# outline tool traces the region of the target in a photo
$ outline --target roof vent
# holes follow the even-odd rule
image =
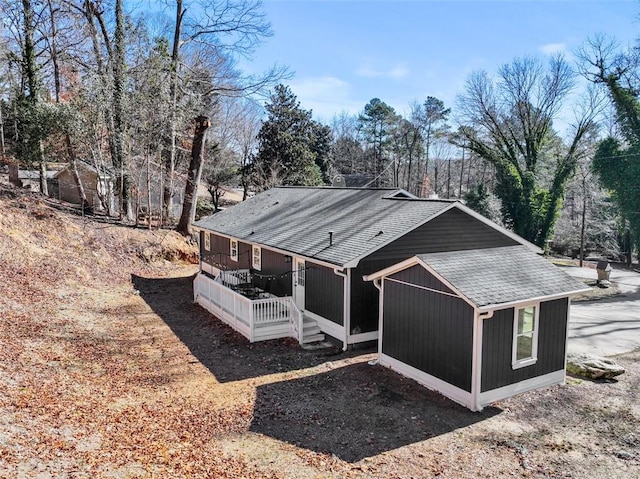
[[[333,231],[329,231],[329,246],[332,246],[333,242]]]
[[[437,193],[431,193],[430,195],[429,193],[428,199],[439,199],[439,197]]]

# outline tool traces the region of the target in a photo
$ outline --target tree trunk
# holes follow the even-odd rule
[[[451,160],[450,157],[447,161],[447,198],[451,198]]]
[[[5,142],[4,125],[2,109],[2,107],[0,104],[0,152],[3,156],[6,153]]]
[[[181,216],[177,227],[177,231],[186,236],[191,235],[191,224],[195,218],[197,202],[197,191],[201,176],[204,157],[205,139],[206,132],[211,124],[208,117],[201,115],[196,120],[196,124],[194,136],[190,163],[189,167]]]
[[[147,154],[146,168],[147,198],[147,209],[148,229],[151,230],[152,228],[152,214],[151,191],[151,176],[150,165],[151,161],[150,154]]]
[[[39,163],[40,173],[39,177],[40,191],[43,195],[48,196],[47,171],[47,167],[46,162],[44,158],[44,149],[42,141],[39,142],[40,152],[40,161]]]
[[[466,149],[462,148],[462,153],[460,170],[459,187],[458,198],[460,199],[462,198],[463,180],[464,176],[465,158],[465,150]]]
[[[580,251],[579,266],[581,267],[583,266],[583,262],[585,255],[584,247],[585,239],[586,208],[587,200],[584,189],[584,178],[583,180],[583,200],[581,220],[580,246]]]
[[[171,63],[170,88],[171,107],[170,130],[170,143],[168,167],[168,176],[164,191],[164,203],[169,219],[173,214],[174,186],[177,150],[177,102],[178,80],[179,56],[181,29],[184,13],[182,0],[176,0],[176,16],[172,49]]]

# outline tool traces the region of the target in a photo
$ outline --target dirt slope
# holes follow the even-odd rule
[[[369,350],[335,354],[304,351],[288,340],[250,344],[195,305],[190,298],[195,248],[173,233],[131,229],[62,213],[38,198],[0,185],[0,478],[411,478],[546,477],[563,478],[640,477],[640,351],[617,358],[629,371],[617,382],[570,381],[566,384],[504,401],[475,414],[385,369],[367,364],[374,356]]]

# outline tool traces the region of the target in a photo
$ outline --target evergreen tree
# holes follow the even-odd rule
[[[612,199],[617,205],[624,222],[629,227],[625,234],[632,236],[624,241],[628,263],[631,262],[632,244],[640,251],[640,190],[638,178],[640,178],[640,100],[638,74],[638,50],[634,49],[629,53],[619,53],[612,42],[603,37],[597,37],[589,42],[588,48],[580,53],[584,75],[594,83],[602,85],[607,91],[615,109],[616,121],[621,139],[611,136],[601,142],[597,148],[592,167],[598,176],[601,184],[611,192]]]
[[[330,130],[312,119],[312,113],[301,108],[297,98],[288,86],[278,85],[265,106],[268,115],[258,134],[258,150],[252,161],[253,181],[256,187],[263,190],[278,185],[319,185],[323,183],[323,174],[328,170],[326,166],[330,147]]]
[[[393,127],[399,118],[394,109],[378,98],[373,98],[365,107],[363,113],[359,116],[358,121],[364,138],[372,157],[372,166],[369,172],[375,175],[375,186],[380,186],[383,182],[382,177],[389,159],[388,151],[391,143],[391,135]]]

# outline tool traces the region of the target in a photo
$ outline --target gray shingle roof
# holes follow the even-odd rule
[[[246,241],[276,248],[342,266],[377,249],[421,224],[434,215],[451,206],[451,202],[444,200],[388,199],[397,189],[280,187],[266,191],[232,207],[196,222],[195,226]],[[333,231],[333,245],[329,245],[329,231]]]
[[[588,289],[584,284],[574,279],[552,263],[529,250],[524,246],[505,247],[418,255],[418,257],[451,283],[457,290],[479,307],[516,301],[520,301]]]

